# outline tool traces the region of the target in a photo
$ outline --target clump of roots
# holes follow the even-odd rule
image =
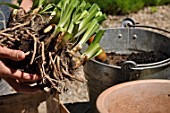
[[[0,31],[0,44],[1,46],[5,46],[12,49],[17,49],[21,50],[25,52],[26,58],[23,60],[18,62],[12,61],[8,59],[3,59],[4,62],[8,65],[14,68],[19,69],[25,72],[33,73],[38,73],[42,78],[42,80],[38,83],[40,86],[47,87],[51,90],[53,90],[59,92],[60,92],[67,87],[63,83],[67,80],[73,80],[84,81],[71,74],[76,69],[74,68],[73,68],[75,63],[74,62],[73,57],[75,56],[70,55],[67,51],[67,49],[72,48],[72,44],[66,42],[64,45],[60,46],[58,42],[59,42],[59,37],[62,37],[62,33],[58,34],[57,39],[53,40],[52,39],[51,35],[52,31],[48,31],[44,33],[44,28],[48,27],[49,19],[45,15],[33,14],[35,13],[29,14],[25,13],[24,10],[20,9],[16,15],[11,15],[11,19],[9,25],[8,23],[8,28],[3,27],[5,28],[4,29]]]

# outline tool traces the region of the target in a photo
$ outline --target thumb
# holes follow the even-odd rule
[[[10,49],[5,47],[1,47],[0,45],[0,58],[8,58],[12,60],[19,61],[24,59],[25,57],[25,55],[23,51]]]

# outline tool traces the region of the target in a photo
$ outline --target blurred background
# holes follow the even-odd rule
[[[151,6],[154,9],[152,10],[157,10],[154,7],[154,6],[165,5],[170,3],[170,0],[85,0],[88,1],[90,3],[97,3],[103,11],[104,12],[108,14],[117,15],[121,15],[130,13],[134,12],[138,12],[137,11],[144,8],[145,7]]]

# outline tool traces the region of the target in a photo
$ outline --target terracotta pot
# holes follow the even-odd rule
[[[158,80],[141,80],[129,82],[117,85],[114,86],[106,90],[100,94],[97,100],[97,108],[100,113],[169,113],[170,111],[170,81],[168,80],[160,80],[156,79]]]

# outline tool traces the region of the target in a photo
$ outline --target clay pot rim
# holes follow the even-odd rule
[[[170,83],[170,80],[162,79],[148,79],[146,80],[138,80],[126,82],[118,84],[107,89],[101,93],[98,97],[96,101],[96,105],[99,112],[100,113],[108,113],[108,112],[105,108],[103,104],[102,102],[101,104],[101,101],[104,102],[104,100],[108,97],[106,96],[112,92],[119,90],[117,89],[121,89],[121,88],[130,86],[138,84],[139,86],[139,84],[152,83],[152,84],[155,83]]]

